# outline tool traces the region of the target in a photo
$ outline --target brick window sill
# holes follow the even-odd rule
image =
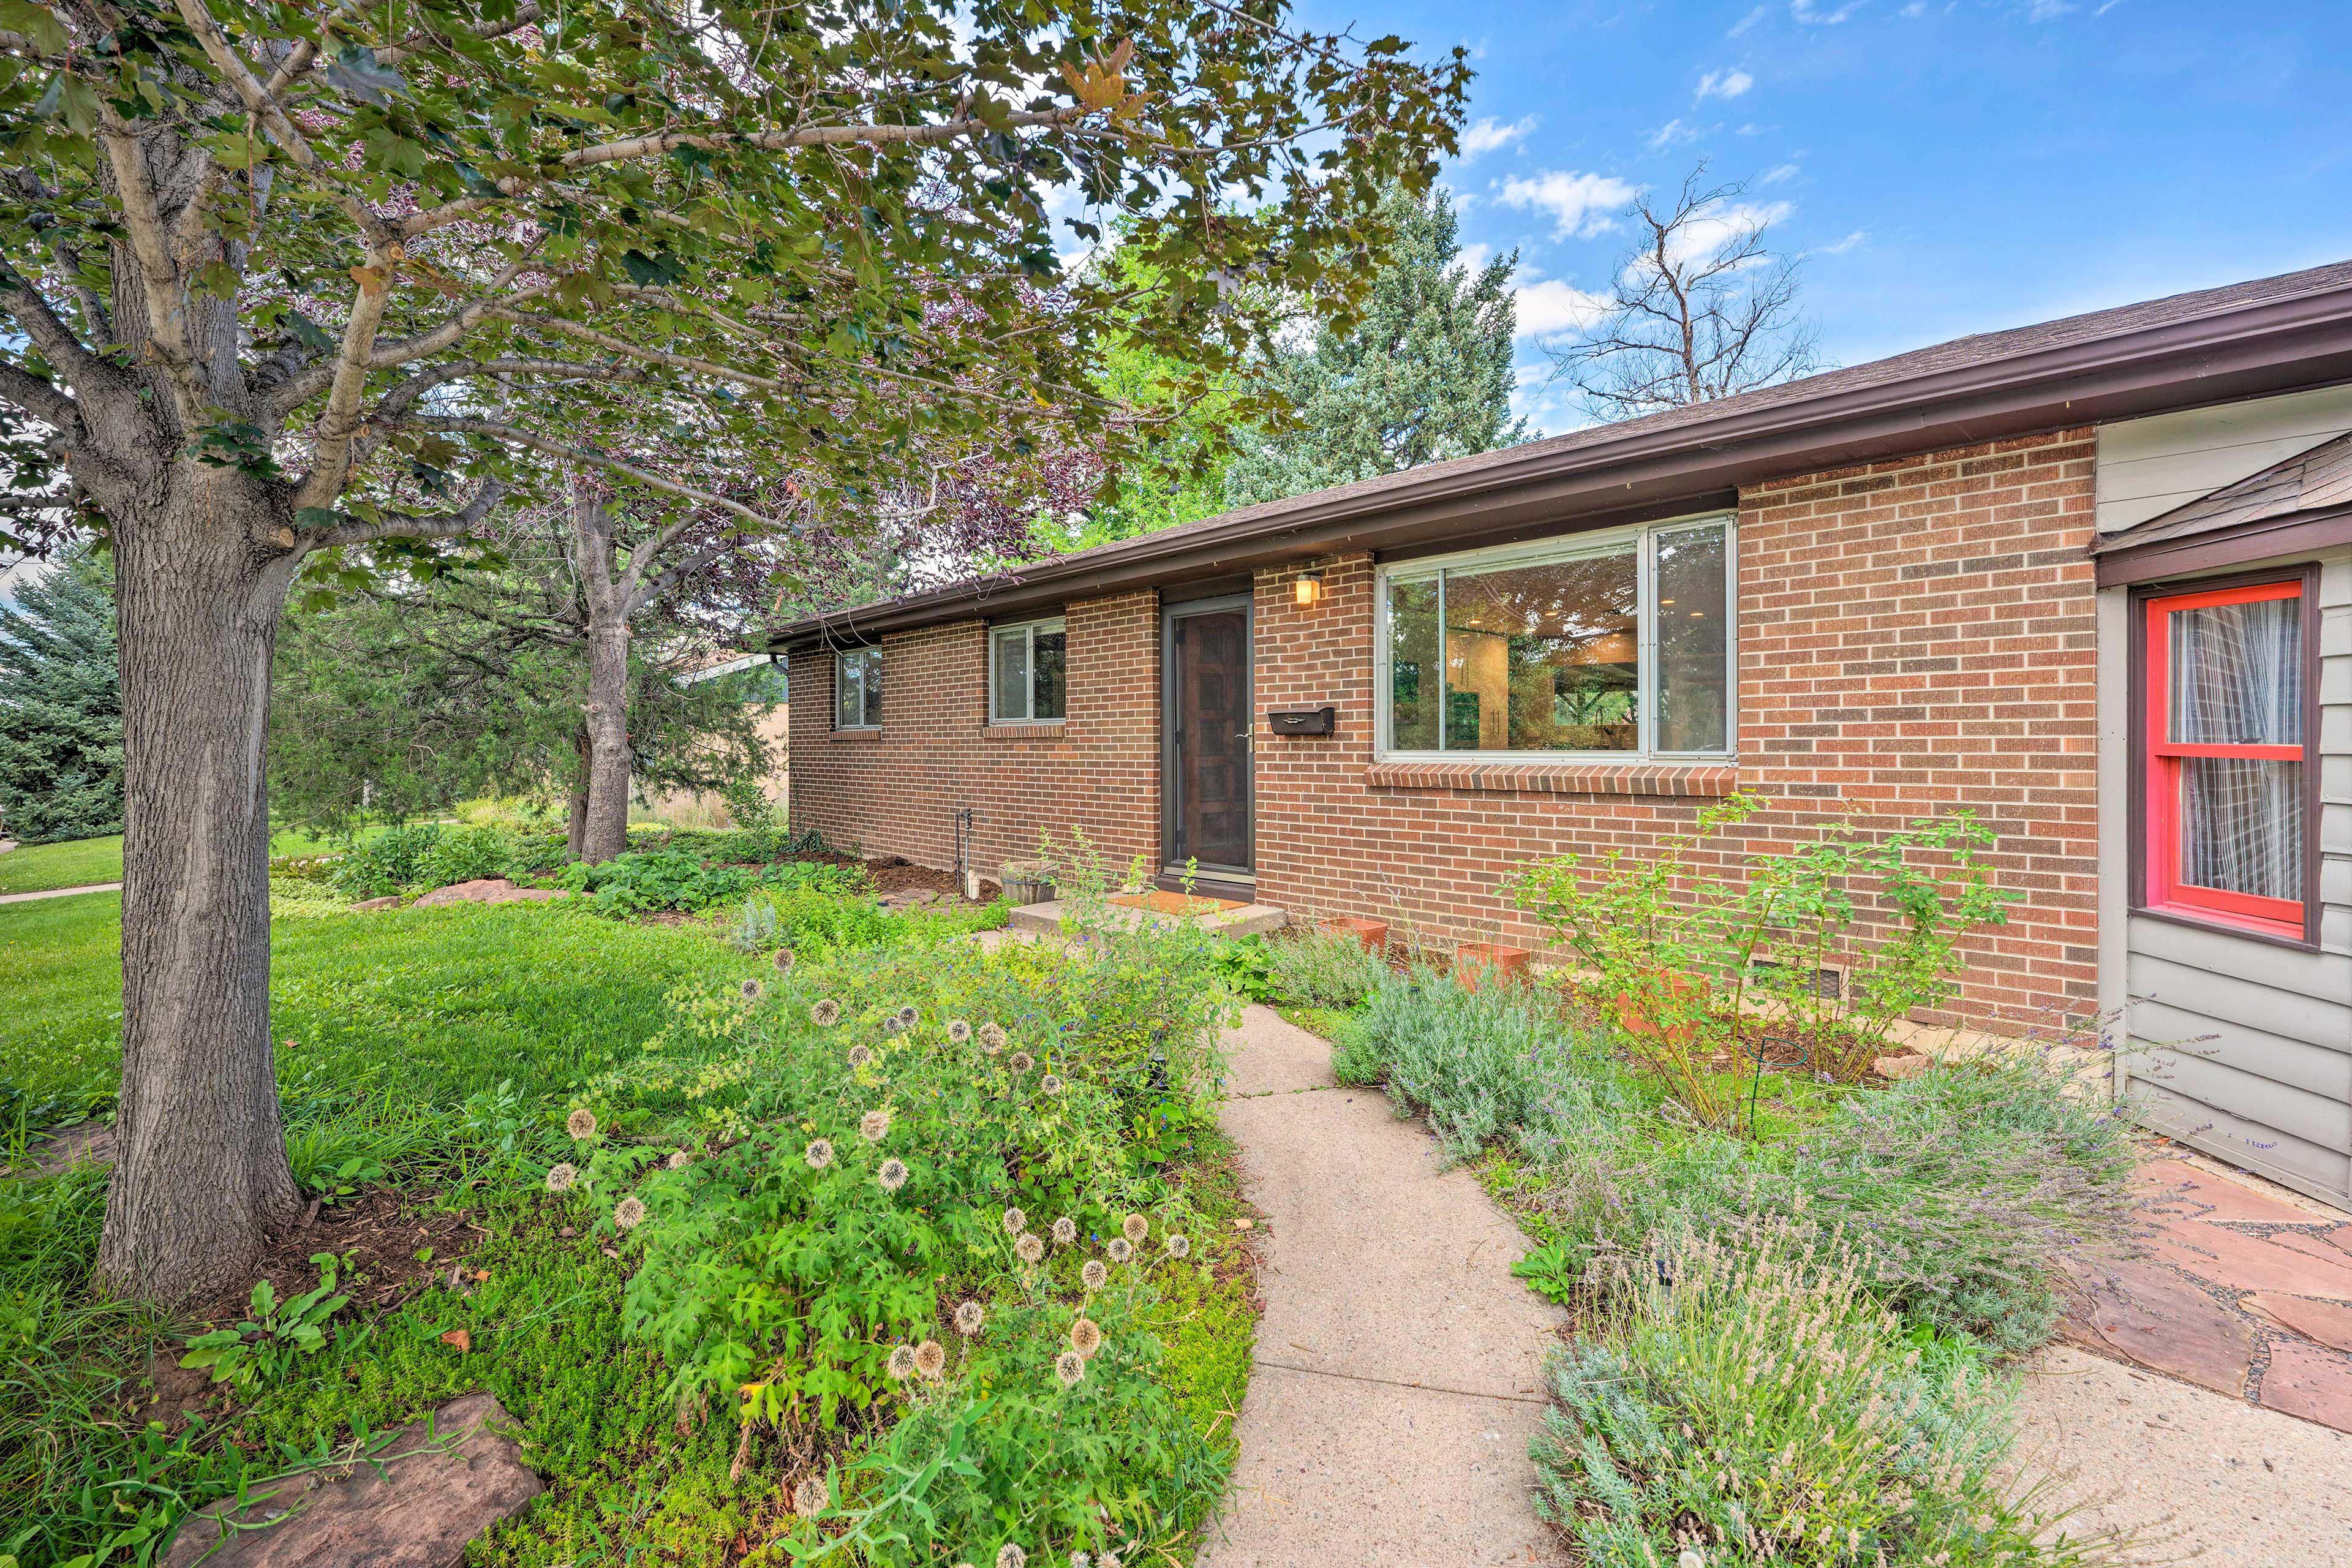
[[[860,728],[856,729],[837,729],[828,732],[830,741],[839,742],[878,742],[882,738],[882,731],[877,728]]]
[[[992,723],[982,726],[982,734],[983,739],[1012,741],[1060,741],[1065,737],[1066,725],[1064,721]]]
[[[1375,762],[1366,771],[1367,784],[1385,788],[1598,795],[1710,798],[1727,796],[1737,789],[1737,767],[1727,763],[1659,764],[1562,763],[1479,763],[1420,761]]]

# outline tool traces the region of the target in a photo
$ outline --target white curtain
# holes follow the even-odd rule
[[[2171,615],[2171,740],[2180,743],[2303,745],[2304,672],[2301,600],[2282,599],[2180,611]],[[2183,881],[2207,888],[2290,900],[2303,898],[2304,841],[2302,763],[2193,757],[2183,761],[2180,871]]]

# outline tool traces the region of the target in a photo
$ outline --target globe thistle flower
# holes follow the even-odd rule
[[[877,1109],[865,1113],[859,1123],[859,1135],[868,1142],[878,1143],[887,1136],[890,1126],[890,1116],[887,1110]]]
[[[1066,1387],[1075,1386],[1085,1375],[1086,1361],[1076,1350],[1064,1351],[1055,1359],[1054,1369],[1055,1377]]]
[[[877,1180],[886,1192],[895,1194],[906,1184],[909,1175],[908,1169],[902,1161],[894,1157],[884,1161],[877,1172]]]
[[[812,1474],[803,1479],[794,1488],[792,1496],[792,1503],[795,1513],[803,1518],[813,1518],[823,1512],[829,1500],[828,1487],[822,1477]]]
[[[1088,1553],[1082,1552],[1072,1552],[1069,1559],[1069,1568],[1091,1568],[1092,1559]]]
[[[1051,1226],[1051,1237],[1055,1246],[1064,1247],[1074,1245],[1076,1237],[1076,1226],[1074,1219],[1066,1215],[1055,1219]]]
[[[914,1347],[902,1344],[893,1348],[889,1352],[887,1364],[887,1374],[893,1379],[903,1382],[914,1376],[917,1369],[917,1353]]]
[[[947,1031],[950,1042],[961,1045],[969,1041],[972,1035],[972,1027],[968,1021],[960,1018],[950,1021]]]
[[[1124,1217],[1121,1223],[1121,1233],[1125,1239],[1133,1244],[1140,1244],[1149,1234],[1150,1221],[1141,1214],[1129,1214]]]
[[[614,1225],[621,1230],[632,1230],[646,1218],[646,1208],[643,1202],[633,1194],[622,1198],[615,1207],[613,1215]]]
[[[881,1026],[882,1032],[886,1037],[893,1037],[904,1031],[907,1026],[894,1014],[884,1018]]]
[[[1023,1262],[1034,1265],[1041,1261],[1045,1254],[1045,1243],[1034,1233],[1024,1232],[1015,1240],[1015,1253]]]
[[[1071,1347],[1082,1357],[1090,1358],[1100,1350],[1103,1341],[1103,1334],[1098,1325],[1089,1319],[1081,1316],[1074,1321],[1069,1335]]]
[[[823,998],[812,1006],[810,1016],[813,1023],[823,1027],[829,1027],[838,1024],[842,1011],[840,1004],[833,998]]]
[[[551,1193],[562,1194],[572,1190],[578,1179],[578,1170],[570,1163],[558,1163],[550,1168],[545,1178],[546,1190]]]
[[[901,1005],[895,1016],[902,1028],[911,1028],[919,1022],[920,1015],[916,1007],[911,1005]]]
[[[953,1319],[953,1326],[958,1333],[967,1338],[974,1337],[981,1332],[985,1321],[985,1310],[977,1300],[966,1300],[957,1306]]]
[[[582,1106],[571,1111],[565,1121],[566,1132],[576,1141],[585,1141],[594,1137],[597,1131],[597,1120],[593,1111]]]
[[[1131,1258],[1133,1250],[1132,1245],[1123,1237],[1114,1237],[1107,1246],[1106,1250],[1112,1263],[1125,1264]]]
[[[853,1069],[864,1068],[874,1061],[874,1054],[870,1047],[861,1043],[852,1047],[846,1054],[846,1062]]]
[[[1081,1281],[1088,1290],[1099,1290],[1107,1285],[1108,1274],[1108,1266],[1100,1259],[1087,1259],[1081,1268]]]
[[[788,948],[780,948],[773,955],[773,966],[781,973],[789,973],[796,963],[796,956],[793,951]]]
[[[1115,1552],[1106,1551],[1098,1560],[1097,1568],[1122,1568],[1121,1561]]]
[[[1165,1248],[1167,1255],[1171,1259],[1181,1260],[1189,1255],[1191,1248],[1189,1237],[1181,1233],[1172,1233],[1166,1238]]]
[[[1025,1551],[1016,1543],[1007,1542],[1000,1548],[995,1563],[995,1568],[1024,1568],[1027,1561]]]
[[[986,1054],[994,1055],[1001,1051],[1007,1042],[1006,1033],[1001,1026],[993,1022],[982,1023],[977,1031],[977,1037]]]
[[[820,1137],[810,1141],[804,1151],[804,1157],[811,1169],[821,1170],[827,1168],[835,1162],[835,1151],[829,1140]]]
[[[1055,1074],[1048,1072],[1040,1079],[1040,1089],[1048,1095],[1059,1095],[1063,1087],[1063,1080]]]
[[[1015,1075],[1025,1074],[1034,1065],[1034,1058],[1026,1052],[1015,1052],[1009,1059],[1008,1066]]]
[[[747,978],[741,982],[739,987],[740,994],[746,1001],[755,1001],[763,994],[763,986],[758,979]]]
[[[946,1352],[940,1342],[927,1339],[917,1347],[915,1354],[918,1373],[925,1378],[936,1378],[941,1375],[946,1363]]]
[[[1009,1235],[1017,1236],[1026,1229],[1026,1218],[1024,1211],[1018,1206],[1009,1207],[1003,1212],[1003,1222],[1004,1228]]]
[[[666,1162],[667,1169],[674,1170],[682,1169],[689,1163],[690,1156],[687,1149],[681,1148],[672,1152]]]

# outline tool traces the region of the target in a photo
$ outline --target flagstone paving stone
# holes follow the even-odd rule
[[[2263,1320],[2340,1352],[2352,1352],[2352,1307],[2280,1293],[2263,1292],[2251,1294],[2242,1299],[2240,1306]]]

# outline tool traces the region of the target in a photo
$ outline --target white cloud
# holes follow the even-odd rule
[[[1843,255],[1855,248],[1867,239],[1867,230],[1854,230],[1832,244],[1816,247],[1816,253],[1825,255]]]
[[[1754,229],[1782,221],[1795,210],[1792,203],[1781,201],[1763,204],[1727,203],[1705,209],[1685,222],[1676,232],[1669,247],[1669,258],[1677,262],[1689,262],[1713,256],[1735,239]],[[1629,273],[1638,272],[1643,264],[1637,260],[1629,267]]]
[[[1609,214],[1631,202],[1638,193],[1634,186],[1614,177],[1571,171],[1539,171],[1532,177],[1514,176],[1502,184],[1499,198],[1506,205],[1549,213],[1555,220],[1557,237],[1601,233],[1610,226]]]
[[[2076,7],[2067,0],[2033,0],[2028,10],[2029,22],[2038,23],[2054,19],[2074,11]]]
[[[1538,124],[1538,117],[1531,114],[1509,124],[1501,123],[1492,117],[1483,117],[1465,128],[1460,136],[1461,158],[1466,161],[1506,147],[1527,137]]]
[[[1761,183],[1768,185],[1783,184],[1795,177],[1801,172],[1800,165],[1793,163],[1784,163],[1767,172],[1761,178]]]
[[[1762,134],[1769,128],[1755,122],[1746,122],[1736,128],[1736,134],[1744,137],[1751,137]]]
[[[1762,22],[1770,15],[1771,7],[1768,5],[1758,5],[1729,29],[1727,36],[1735,38],[1742,36]]]
[[[1494,257],[1493,247],[1484,242],[1474,242],[1461,247],[1456,257],[1456,262],[1467,275],[1475,278]]]
[[[1604,297],[1576,289],[1562,279],[1546,279],[1515,289],[1517,335],[1521,338],[1547,338],[1588,329],[1608,313],[1609,302]]]
[[[1832,26],[1843,23],[1864,4],[1865,0],[1851,0],[1831,12],[1821,9],[1816,0],[1790,0],[1791,18],[1802,26]]]
[[[1710,71],[1702,75],[1694,101],[1703,101],[1711,97],[1720,98],[1727,100],[1736,99],[1747,93],[1755,83],[1751,74],[1741,68],[1732,68],[1720,71]]]
[[[1698,128],[1678,118],[1671,121],[1652,133],[1646,144],[1653,151],[1661,151],[1697,140],[1702,133]]]

